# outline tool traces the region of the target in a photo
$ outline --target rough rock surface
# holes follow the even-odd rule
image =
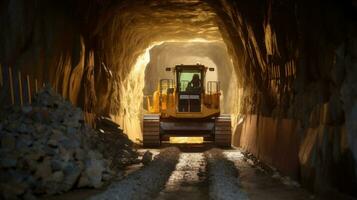
[[[146,151],[143,155],[142,159],[142,163],[145,165],[146,165],[152,161],[153,155],[150,151]]]
[[[124,165],[130,164],[133,160],[137,160],[137,155],[128,139],[124,137],[122,133],[115,137],[108,133],[112,137],[108,138],[99,133],[85,125],[82,112],[80,109],[73,106],[68,102],[48,88],[47,88],[36,95],[33,100],[33,104],[22,107],[12,106],[0,111],[0,199],[31,198],[33,194],[38,195],[49,194],[47,195],[63,193],[74,188],[87,187],[93,187],[97,188],[103,186],[104,180],[109,180],[115,176],[115,170]],[[120,141],[121,145],[114,145],[108,142],[112,138],[118,138],[112,142]],[[121,159],[113,156],[113,150]],[[120,160],[114,163],[113,159]]]
[[[102,153],[105,158],[109,159],[111,167],[115,169],[121,168],[130,164],[135,164],[140,162],[137,151],[133,150],[134,143],[130,140],[126,134],[124,134],[122,129],[120,129],[119,125],[115,123],[108,118],[104,117],[99,117],[96,122],[97,135],[95,135],[95,141],[99,141],[93,144]],[[114,148],[107,148],[109,147],[116,147]]]

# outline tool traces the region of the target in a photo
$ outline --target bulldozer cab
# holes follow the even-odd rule
[[[203,65],[179,65],[175,67],[176,75],[176,88],[178,99],[178,112],[201,112],[201,104],[202,94],[204,94],[204,80],[206,69]]]
[[[198,64],[194,65],[184,65],[176,65],[173,71],[174,73],[174,79],[160,79],[158,90],[153,95],[153,106],[151,106],[150,98],[147,97],[147,105],[149,113],[160,113],[162,117],[185,118],[204,118],[219,114],[220,110],[220,105],[219,101],[220,94],[218,81],[207,81],[207,85],[205,88],[205,79],[207,70],[214,71],[214,68],[208,68],[203,65]],[[172,71],[172,68],[166,68],[166,71]]]

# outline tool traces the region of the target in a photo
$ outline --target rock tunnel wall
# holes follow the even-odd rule
[[[294,134],[293,138],[301,138],[298,143],[299,151],[287,151],[278,155],[283,156],[290,155],[292,160],[290,164],[299,158],[299,165],[290,169],[299,169],[300,177],[305,184],[319,192],[326,192],[327,185],[337,187],[341,190],[356,195],[353,188],[356,184],[356,166],[353,161],[356,157],[355,144],[356,133],[355,128],[356,119],[353,111],[351,97],[356,95],[353,91],[355,86],[350,76],[355,76],[356,62],[355,56],[356,40],[356,4],[351,2],[329,2],[322,4],[318,2],[271,1],[264,5],[258,1],[242,2],[236,2],[222,7],[221,15],[225,22],[232,22],[235,31],[226,33],[232,38],[237,38],[236,43],[242,44],[231,47],[238,57],[242,71],[236,72],[247,75],[242,78],[244,89],[242,112],[246,114],[257,114],[263,116],[250,128],[254,130],[243,130],[240,139],[240,145],[253,152],[260,158],[269,163],[276,156],[260,150],[269,143],[276,150],[292,141],[288,141],[282,144],[276,138],[272,140],[267,136],[274,132],[274,127],[268,126],[262,127],[275,119],[290,119],[298,122],[299,126],[287,135]],[[256,135],[256,140],[253,146],[249,145],[249,137]],[[354,180],[347,185],[341,178]],[[249,126],[249,121],[245,121],[244,126]],[[344,165],[345,170],[337,170]],[[280,166],[280,170],[284,170],[284,166]],[[286,122],[286,127],[292,122]],[[350,148],[344,148],[347,143]]]
[[[147,64],[146,56],[149,47],[158,42],[169,41],[188,41],[193,38],[199,38],[211,41],[224,40],[231,57],[238,83],[237,87],[243,90],[239,102],[239,113],[247,116],[253,114],[275,119],[290,119],[298,122],[299,151],[303,151],[305,143],[317,144],[317,140],[312,139],[310,130],[318,127],[322,124],[338,129],[345,127],[348,147],[343,153],[342,162],[329,159],[330,153],[309,154],[320,158],[322,166],[340,165],[351,169],[351,177],[356,175],[357,141],[357,59],[356,16],[357,4],[355,0],[334,1],[280,0],[254,0],[250,1],[216,0],[201,0],[130,1],[86,0],[51,2],[43,0],[5,0],[0,2],[0,64],[11,66],[52,85],[56,90],[89,113],[100,115],[109,115],[121,122],[133,120],[140,121],[136,108],[130,109],[137,101],[123,98],[141,91],[143,79],[142,73],[132,73],[134,66]],[[300,180],[317,180],[321,178],[312,172],[317,168],[311,163],[305,163],[300,159]],[[342,141],[344,136],[339,132],[320,131],[319,135],[330,135]],[[341,180],[330,179],[328,183],[333,186],[342,186]],[[315,116],[324,111],[329,120],[325,121]],[[320,150],[321,153],[333,145],[328,141]],[[263,130],[259,134],[269,134]]]

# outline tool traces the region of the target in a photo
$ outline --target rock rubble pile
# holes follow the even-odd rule
[[[91,187],[98,188],[114,177],[119,166],[130,164],[138,160],[136,151],[132,149],[132,144],[117,126],[110,134],[104,131],[100,132],[94,130],[85,124],[82,111],[48,88],[46,88],[36,95],[31,105],[21,107],[15,106],[8,107],[0,111],[0,199],[34,199],[36,195],[63,193],[74,188]]]
[[[130,140],[126,134],[124,134],[122,129],[120,129],[119,125],[113,122],[109,118],[103,117],[99,117],[96,121],[97,134],[93,136],[92,143],[93,147],[103,153],[103,156],[108,159],[111,168],[117,170],[129,165],[139,163],[143,161],[138,159],[139,153],[134,149],[134,143]]]

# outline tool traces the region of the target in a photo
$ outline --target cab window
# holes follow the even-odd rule
[[[179,87],[180,92],[186,92],[193,91],[195,90],[200,91],[202,86],[201,87],[202,82],[201,79],[201,75],[200,70],[182,70],[179,74],[179,76],[178,76],[180,88]]]

